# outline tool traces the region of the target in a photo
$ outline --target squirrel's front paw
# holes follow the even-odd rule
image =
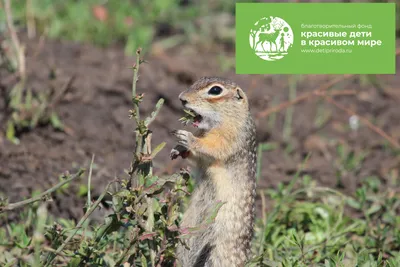
[[[184,147],[188,150],[190,150],[190,147],[194,138],[193,134],[190,132],[183,130],[175,130],[171,132],[178,140],[178,144]]]
[[[173,160],[180,156],[183,158],[187,158],[190,154],[190,152],[184,147],[180,145],[176,145],[171,151],[170,154],[170,158]]]
[[[180,154],[180,153],[177,149],[173,148],[170,153],[170,158],[173,160],[177,158]]]

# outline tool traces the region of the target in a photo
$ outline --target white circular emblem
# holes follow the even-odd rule
[[[257,56],[264,60],[271,61],[275,61],[281,59],[289,53],[291,48],[292,48],[294,39],[293,32],[289,24],[284,20],[278,17],[264,17],[259,20],[255,23],[253,27],[250,31],[249,39],[251,47]]]

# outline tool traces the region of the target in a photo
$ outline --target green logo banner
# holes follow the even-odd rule
[[[395,30],[395,3],[236,3],[236,74],[395,74],[395,53],[396,48],[395,39],[396,35]]]

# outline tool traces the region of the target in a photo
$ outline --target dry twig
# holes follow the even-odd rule
[[[4,8],[6,16],[6,20],[8,29],[14,48],[15,53],[18,59],[18,68],[19,74],[21,79],[25,79],[25,78],[26,71],[25,66],[24,48],[20,43],[14,27],[10,0],[4,0]]]
[[[355,91],[341,91],[326,93],[327,90],[336,84],[346,79],[353,77],[355,75],[349,74],[337,78],[332,80],[325,83],[315,90],[314,91],[305,93],[301,95],[290,101],[284,102],[276,106],[269,108],[266,109],[262,111],[257,114],[257,118],[262,118],[266,117],[271,114],[282,110],[292,105],[294,105],[309,99],[314,96],[332,95],[351,95],[355,94]]]
[[[0,214],[5,212],[8,211],[14,210],[16,209],[35,202],[43,200],[44,198],[57,190],[66,184],[79,177],[83,174],[84,170],[82,169],[77,172],[77,173],[73,175],[49,189],[35,197],[15,203],[13,203],[0,207]]]
[[[328,96],[324,96],[324,99],[335,106],[339,109],[345,112],[351,116],[357,116],[361,122],[365,124],[366,126],[379,135],[388,141],[391,145],[397,149],[400,149],[400,144],[393,138],[383,131],[383,130],[376,126],[367,119],[366,118],[359,115],[357,113],[350,109],[343,106],[330,97]]]

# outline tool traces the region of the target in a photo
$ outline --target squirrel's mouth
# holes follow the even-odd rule
[[[201,123],[203,119],[201,115],[196,115],[194,119],[193,120],[193,125],[194,127],[198,127],[200,123]]]
[[[192,124],[194,127],[198,127],[202,121],[203,119],[203,117],[192,109],[189,109],[191,113],[192,112],[194,116],[192,119]]]
[[[178,120],[182,121],[185,125],[191,124],[194,127],[199,128],[203,128],[204,126],[205,121],[206,123],[207,118],[200,114],[192,108],[191,108],[186,105],[185,106],[184,111],[186,114],[186,115]]]
[[[196,110],[186,105],[184,111],[187,114],[179,120],[182,121],[184,125],[186,125],[191,124],[193,127],[201,129],[207,131],[217,126],[221,121],[220,115],[216,112],[212,110],[208,110],[203,108],[199,108],[195,107]]]

